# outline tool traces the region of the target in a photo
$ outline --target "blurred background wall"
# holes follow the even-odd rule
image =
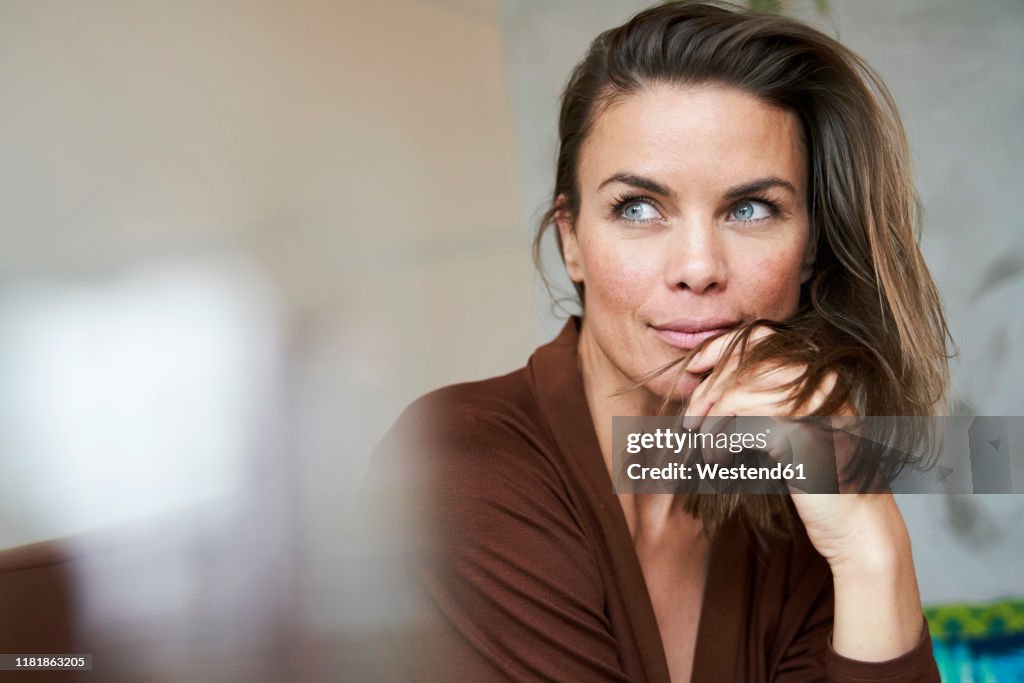
[[[139,623],[164,632],[162,650],[122,661],[123,674],[160,670],[172,681],[181,655],[211,653],[226,624],[249,622],[225,647],[256,651],[287,628],[306,637],[281,656],[329,669],[338,637],[380,629],[388,617],[360,591],[362,556],[349,503],[376,441],[409,400],[434,387],[514,370],[561,325],[533,272],[528,244],[553,180],[558,94],[590,39],[646,5],[628,0],[393,0],[389,2],[228,0],[157,2],[0,0],[0,549],[60,538],[87,559],[77,579],[88,597],[84,628],[128,650],[149,638]],[[954,368],[960,411],[1023,415],[1024,241],[1015,202],[1021,191],[1024,6],[1015,0],[831,0],[827,14],[795,1],[785,10],[819,25],[864,55],[893,89],[910,136],[925,215],[923,246],[942,292],[960,354]],[[1023,500],[1009,496],[962,500],[908,496],[900,501],[911,527],[926,602],[1024,594],[1019,569],[1024,560]]]
[[[211,678],[223,681],[223,652],[264,651],[281,618],[314,638],[376,618],[374,606],[359,603],[359,555],[347,540],[348,500],[362,478],[369,451],[404,405],[423,392],[449,382],[496,374],[518,365],[539,338],[498,9],[492,0],[362,2],[233,0],[153,2],[1,0],[0,13],[0,549],[61,537],[87,568],[77,574],[89,599],[85,629],[119,645],[121,675],[131,681],[158,671],[169,680],[197,680],[174,668],[201,655],[211,661]],[[253,633],[229,637],[222,625],[248,623]],[[304,649],[295,658],[315,669]]]

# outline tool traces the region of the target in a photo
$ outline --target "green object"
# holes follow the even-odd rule
[[[943,682],[998,683],[1024,680],[1024,599],[1008,599],[986,604],[954,604],[926,607],[924,611],[932,638],[934,656]]]
[[[1024,634],[1024,600],[1007,600],[986,604],[955,604],[927,607],[923,610],[928,621],[930,633],[935,638],[941,640],[968,640]]]

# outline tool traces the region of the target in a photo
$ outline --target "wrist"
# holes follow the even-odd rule
[[[900,572],[913,565],[911,542],[908,530],[894,500],[890,498],[881,505],[869,505],[859,506],[855,521],[841,540],[833,545],[832,551],[826,557],[835,580],[840,581],[868,578],[877,579]]]
[[[830,562],[833,578],[835,604],[833,646],[837,653],[853,659],[869,661],[884,661],[898,656],[912,649],[920,639],[922,620],[921,606],[909,538],[901,519],[898,524],[891,521],[886,533],[867,534],[849,547],[857,547],[857,552],[839,553]]]
[[[897,574],[913,564],[912,553],[909,536],[905,532],[900,535],[876,536],[851,545],[851,551],[839,552],[829,559],[829,564],[835,583],[868,580],[875,581]]]

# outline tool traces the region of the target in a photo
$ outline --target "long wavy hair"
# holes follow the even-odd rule
[[[807,368],[791,385],[794,409],[806,405],[828,376],[836,380],[826,399],[813,414],[830,415],[847,405],[863,416],[928,416],[942,413],[948,379],[949,335],[937,290],[919,249],[919,205],[912,178],[908,143],[892,96],[878,75],[858,55],[823,33],[792,18],[761,13],[721,2],[672,2],[647,9],[620,26],[598,35],[573,71],[562,94],[555,184],[551,201],[539,224],[533,246],[534,260],[544,277],[541,254],[545,234],[564,216],[574,224],[580,205],[578,170],[581,148],[597,118],[610,106],[653,83],[687,86],[713,83],[736,87],[797,116],[808,169],[807,203],[816,259],[812,276],[802,287],[798,313],[786,321],[751,320],[738,334],[741,373],[767,362],[780,361]],[[782,495],[688,495],[686,508],[712,529],[737,510],[761,533],[790,527],[788,508]],[[759,341],[748,336],[760,323],[776,331]],[[584,283],[574,283],[585,318],[586,306]],[[886,476],[891,476],[906,463],[888,461]],[[921,420],[922,434],[903,435],[910,441],[919,440],[930,421]],[[665,366],[636,381],[641,384],[672,366]],[[553,231],[565,262],[558,229]]]

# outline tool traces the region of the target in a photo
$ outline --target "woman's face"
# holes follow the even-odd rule
[[[656,85],[616,103],[599,116],[581,148],[578,171],[580,204],[574,227],[564,216],[558,223],[569,277],[585,285],[585,308],[580,350],[591,381],[596,373],[620,386],[673,360],[708,336],[752,318],[788,319],[798,308],[800,285],[809,278],[813,261],[805,196],[806,173],[797,117],[741,90],[721,85],[691,86]],[[646,387],[658,397],[688,398],[700,379],[686,372],[673,389],[674,372],[669,370]]]

